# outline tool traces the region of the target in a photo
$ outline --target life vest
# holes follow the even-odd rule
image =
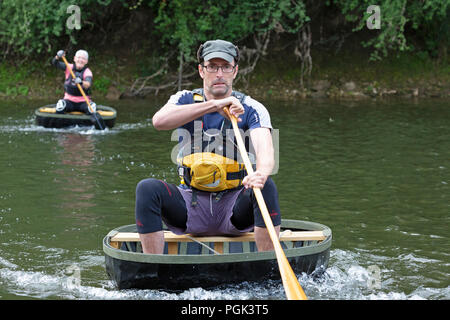
[[[234,141],[225,134],[231,130],[232,126],[230,119],[224,118],[221,129],[214,135],[206,133],[203,129],[203,122],[200,120],[194,120],[194,133],[189,144],[185,144],[180,150],[177,157],[178,169],[178,173],[181,179],[181,183],[199,190],[213,192],[218,192],[229,189],[233,189],[241,186],[243,178],[247,175],[244,164]],[[196,89],[192,91],[194,96],[194,102],[204,102],[203,89]],[[238,98],[242,103],[245,97],[242,93],[232,91],[232,95]],[[233,152],[230,157],[230,147]],[[250,155],[249,156],[254,159],[254,156]],[[214,145],[213,149],[210,145]]]
[[[70,73],[69,73],[64,83],[64,91],[73,96],[82,96],[82,94],[78,88],[74,81],[74,79]],[[72,70],[75,76],[80,78],[84,80],[84,72],[86,71],[87,67],[87,65],[80,70],[75,69],[75,66]],[[90,89],[84,89],[83,87],[83,91],[84,90],[86,95],[89,96],[90,94]]]

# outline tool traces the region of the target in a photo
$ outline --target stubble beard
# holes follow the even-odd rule
[[[223,83],[223,87],[219,88],[215,88],[214,86],[215,82],[212,83],[207,89],[208,93],[215,99],[221,99],[227,97],[231,94],[231,87],[228,83],[220,81],[220,83]]]

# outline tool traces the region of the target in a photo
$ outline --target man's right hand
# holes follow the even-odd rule
[[[65,56],[65,52],[63,50],[59,50],[57,53],[56,57],[54,58],[58,59],[63,58],[61,57]]]

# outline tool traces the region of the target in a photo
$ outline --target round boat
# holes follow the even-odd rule
[[[226,284],[238,283],[246,281],[260,281],[268,279],[281,279],[276,258],[275,252],[257,252],[252,232],[238,237],[195,237],[188,235],[175,235],[165,230],[165,248],[163,254],[144,254],[136,230],[136,226],[132,224],[113,229],[103,238],[103,249],[105,256],[106,272],[120,290],[132,288],[150,289],[183,290],[194,287],[208,288]],[[332,241],[332,233],[330,228],[322,224],[305,221],[282,219],[280,241],[286,256],[293,270],[297,275],[304,273],[320,276],[327,268],[330,255],[330,249]]]
[[[56,113],[55,104],[49,104],[51,105],[46,105],[35,110],[36,120],[37,125],[49,128],[61,128],[75,126],[94,126],[99,129],[97,121],[94,120],[92,115],[88,115],[78,111],[61,114]],[[105,125],[110,128],[114,126],[117,114],[116,110],[110,106],[97,105],[97,111],[104,121]]]

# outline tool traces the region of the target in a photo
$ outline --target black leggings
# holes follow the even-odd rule
[[[179,228],[186,229],[187,215],[187,210],[185,201],[176,185],[167,183],[161,180],[150,178],[139,182],[136,189],[136,201],[135,212],[137,229],[139,233],[149,233],[163,230],[162,221]],[[231,218],[231,222],[237,229],[242,230],[253,225],[260,227],[266,227],[260,211],[256,198],[252,189],[245,189],[238,197],[233,209],[233,214]],[[281,217],[278,199],[278,194],[276,186],[270,176],[262,190],[263,196],[274,226],[281,225]]]
[[[68,113],[74,111],[79,111],[89,115],[90,113],[88,106],[86,102],[75,102],[65,99],[64,99],[66,106],[64,110],[55,113]]]

